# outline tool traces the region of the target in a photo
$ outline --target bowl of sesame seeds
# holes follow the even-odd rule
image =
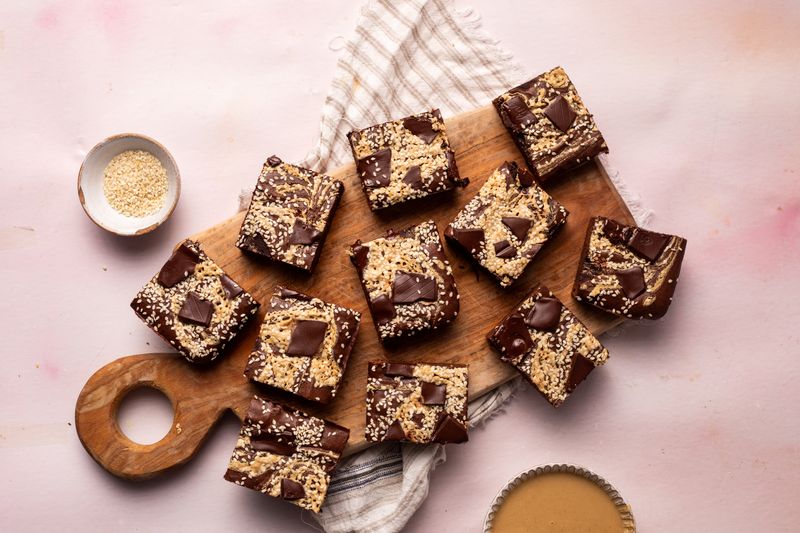
[[[91,220],[100,227],[117,235],[128,236],[142,235],[155,229],[171,216],[180,195],[180,177],[176,163],[166,148],[152,138],[139,134],[125,133],[110,137],[100,142],[89,151],[80,169],[78,177],[78,196],[84,210]]]

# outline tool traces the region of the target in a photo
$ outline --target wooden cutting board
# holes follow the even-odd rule
[[[600,164],[590,163],[558,179],[545,189],[570,211],[567,223],[511,288],[503,290],[487,273],[477,271],[467,257],[449,245],[445,245],[461,297],[461,311],[457,319],[443,330],[413,338],[390,349],[380,346],[356,273],[345,251],[356,239],[369,240],[384,234],[388,228],[399,229],[429,219],[435,220],[441,232],[499,164],[507,160],[523,160],[491,105],[449,119],[445,122],[461,174],[471,179],[468,188],[414,203],[383,213],[370,212],[352,163],[328,173],[344,182],[346,189],[315,273],[310,276],[285,266],[244,255],[234,244],[244,214],[240,214],[193,237],[200,242],[206,253],[263,305],[257,319],[251,322],[220,361],[208,368],[195,367],[174,354],[162,353],[125,356],[98,370],[85,385],[76,404],[76,428],[83,445],[96,461],[114,475],[134,479],[150,477],[190,460],[226,409],[232,409],[241,419],[253,394],[261,394],[288,403],[348,427],[352,431],[345,455],[366,448],[364,409],[367,361],[383,357],[394,361],[470,363],[469,392],[472,399],[491,390],[516,375],[516,370],[497,359],[484,338],[488,331],[521,300],[536,283],[545,283],[596,335],[610,329],[621,320],[573,301],[570,294],[589,217],[602,214],[633,225],[633,218]],[[274,285],[283,285],[362,312],[361,330],[336,399],[324,408],[248,382],[242,374]],[[120,430],[115,417],[121,400],[129,391],[146,385],[164,391],[175,411],[172,428],[162,440],[146,446],[130,441]],[[253,162],[253,184],[258,174],[260,162]],[[153,265],[154,272],[162,265]]]

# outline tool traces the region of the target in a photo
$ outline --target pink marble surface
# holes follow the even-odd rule
[[[787,1],[679,1],[648,6],[635,2],[458,2],[483,12],[486,32],[498,36],[531,76],[558,63],[567,68],[607,137],[614,164],[657,215],[651,227],[688,237],[689,247],[674,307],[664,321],[633,326],[604,338],[612,358],[557,412],[527,389],[464,446],[449,447],[447,462],[433,473],[430,497],[409,524],[408,531],[477,531],[496,491],[518,472],[540,463],[574,461],[610,479],[631,503],[642,531],[796,531],[800,525],[800,386],[799,292],[800,252],[800,5]],[[0,271],[6,287],[1,300],[3,353],[0,357],[0,531],[64,529],[90,531],[223,530],[308,531],[296,509],[224,482],[221,477],[238,427],[232,415],[225,419],[193,462],[173,475],[147,483],[123,483],[100,470],[83,450],[72,428],[74,401],[84,381],[97,368],[121,355],[165,349],[127,307],[131,296],[163,260],[173,243],[234,213],[239,188],[250,186],[265,156],[273,152],[298,160],[310,149],[336,58],[328,43],[353,27],[359,6],[350,2],[272,2],[258,6],[239,2],[16,2],[0,3]],[[151,235],[130,241],[104,234],[85,217],[75,195],[75,177],[82,158],[96,141],[119,131],[140,131],[161,140],[173,153],[185,178],[182,197],[172,221]],[[137,403],[121,422],[132,435],[158,439],[170,415],[152,398]]]

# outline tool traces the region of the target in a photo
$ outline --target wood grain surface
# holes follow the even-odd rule
[[[545,189],[569,210],[567,222],[551,243],[545,246],[522,277],[508,289],[502,289],[487,273],[477,270],[465,255],[447,243],[445,247],[461,297],[461,311],[457,319],[444,329],[412,338],[389,348],[380,345],[356,272],[347,255],[347,249],[356,239],[369,240],[384,234],[388,228],[399,229],[429,219],[435,220],[441,233],[497,166],[507,160],[525,164],[491,105],[445,120],[461,175],[471,178],[469,187],[377,213],[370,212],[352,163],[328,173],[344,182],[346,189],[315,271],[311,276],[289,267],[245,255],[235,245],[243,213],[194,236],[209,256],[263,305],[256,319],[249,324],[220,361],[207,368],[194,366],[174,354],[148,354],[123,357],[98,370],[85,385],[76,403],[76,427],[82,443],[96,461],[115,476],[133,479],[150,477],[190,460],[226,408],[242,417],[252,394],[261,394],[285,402],[348,427],[352,431],[345,455],[364,449],[366,363],[371,359],[417,362],[454,362],[470,364],[470,398],[486,393],[516,375],[516,370],[500,361],[487,345],[485,334],[538,283],[545,284],[597,335],[617,325],[622,320],[575,302],[570,294],[589,217],[602,214],[632,225],[635,221],[600,164],[593,162],[550,182]],[[272,290],[277,283],[362,312],[361,330],[335,401],[323,407],[247,381],[242,374]],[[132,442],[120,430],[115,417],[121,400],[130,390],[145,386],[157,388],[167,395],[175,411],[172,428],[164,438],[149,446]],[[253,185],[258,175],[261,162],[253,162]]]

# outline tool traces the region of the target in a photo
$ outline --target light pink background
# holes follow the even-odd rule
[[[448,447],[448,461],[432,475],[431,495],[409,525],[408,531],[477,531],[494,494],[516,473],[543,462],[572,462],[585,465],[610,479],[630,502],[642,531],[797,531],[800,526],[800,344],[798,298],[800,294],[800,4],[787,1],[682,1],[645,5],[640,2],[506,2],[471,0],[484,17],[485,30],[501,40],[531,76],[557,64],[565,65],[606,135],[614,165],[656,215],[651,227],[688,237],[688,252],[673,308],[664,321],[633,326],[603,338],[612,358],[557,412],[528,389],[464,445]],[[0,531],[64,529],[90,531],[220,530],[305,531],[299,511],[221,480],[239,426],[232,415],[225,419],[193,462],[161,481],[126,483],[103,472],[83,450],[71,425],[75,398],[91,372],[121,355],[166,349],[127,307],[131,296],[160,265],[174,243],[235,213],[238,190],[251,186],[264,158],[272,153],[297,161],[312,147],[321,107],[338,58],[328,43],[354,28],[358,3],[330,2],[23,2],[0,4],[0,253],[2,353],[0,363]],[[122,131],[139,131],[161,140],[172,152],[182,172],[184,188],[174,219],[153,234],[130,241],[103,233],[85,217],[76,198],[75,177],[84,155],[98,139]],[[158,439],[170,422],[162,403],[149,397],[125,412],[123,426],[134,436]]]

